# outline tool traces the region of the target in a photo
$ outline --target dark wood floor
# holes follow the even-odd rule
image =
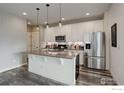
[[[30,72],[28,72],[27,67],[28,66],[24,66],[17,68],[1,73],[0,74],[0,85],[65,85],[63,84],[50,79],[34,74]],[[78,84],[76,85],[116,85],[116,84],[111,75],[109,71],[102,71],[96,70],[85,68],[81,66],[80,69],[80,73],[78,79],[76,83]]]
[[[106,70],[99,70],[86,68],[82,66],[80,68],[80,74],[77,81],[77,85],[117,85],[115,81],[113,79],[113,77],[112,77],[110,72]]]

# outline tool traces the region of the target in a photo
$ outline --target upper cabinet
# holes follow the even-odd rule
[[[84,25],[83,25],[80,23],[76,24],[72,24],[71,27],[71,36],[72,36],[71,40],[74,42],[78,41],[82,41],[83,39],[83,33],[85,30],[84,29]]]
[[[58,32],[56,27],[50,27],[52,28],[45,29],[45,41],[48,42],[54,42],[55,40],[55,36],[57,33]]]
[[[61,31],[60,35],[65,35],[66,37],[66,42],[67,42],[71,41],[72,37],[71,30],[71,25],[63,25],[61,30],[59,31]]]
[[[103,31],[103,20],[98,20],[94,21],[91,21],[79,23],[74,24],[64,25],[60,28],[58,26],[56,27],[50,27],[49,29],[45,29],[45,33],[44,31],[45,35],[45,41],[48,42],[54,42],[55,40],[55,36],[60,35],[66,35],[66,40],[67,42],[71,41],[74,42],[79,41],[83,41],[83,37],[86,32],[90,32]]]

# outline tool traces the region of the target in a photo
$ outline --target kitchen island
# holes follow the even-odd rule
[[[49,78],[64,84],[73,85],[77,84],[76,83],[76,78],[78,77],[79,71],[79,53],[81,52],[77,51],[58,51],[54,52],[56,51],[41,50],[40,52],[29,53],[28,55],[29,61],[28,66],[28,70],[33,73],[43,76],[47,78]]]

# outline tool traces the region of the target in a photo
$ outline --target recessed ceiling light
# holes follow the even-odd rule
[[[45,24],[47,24],[46,20],[44,23]]]
[[[65,20],[65,18],[62,18],[62,20]]]
[[[21,13],[24,15],[27,15],[27,13],[25,12]]]
[[[90,15],[90,13],[86,13],[86,15]]]
[[[32,22],[28,22],[26,23],[30,25],[31,23]]]
[[[37,27],[36,26],[36,30],[39,30],[41,28]]]

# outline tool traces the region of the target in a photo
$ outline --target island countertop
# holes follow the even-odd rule
[[[69,50],[61,51],[53,51],[45,50],[41,50],[39,51],[34,51],[27,54],[31,54],[44,56],[56,57],[60,58],[64,58],[71,59],[77,56],[77,55],[81,52],[77,50],[73,51]]]

